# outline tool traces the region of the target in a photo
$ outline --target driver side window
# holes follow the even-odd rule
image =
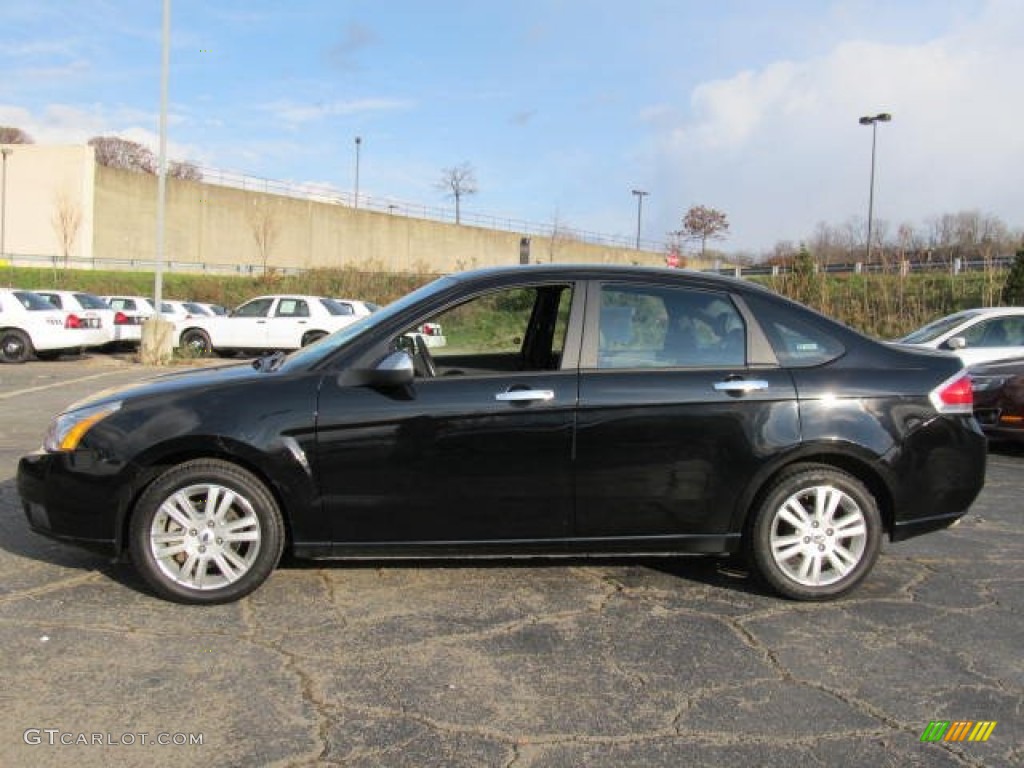
[[[417,376],[489,375],[520,371],[554,370],[559,367],[567,328],[572,291],[569,285],[548,285],[532,287],[505,289],[484,294],[442,311],[425,322],[407,330],[395,343],[413,354]]]

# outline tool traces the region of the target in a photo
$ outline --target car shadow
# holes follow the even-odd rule
[[[431,570],[497,570],[566,567],[589,568],[617,568],[626,571],[622,576],[612,575],[612,580],[632,584],[639,580],[629,569],[646,569],[681,580],[748,595],[777,598],[776,594],[751,575],[747,569],[737,558],[706,555],[680,556],[632,556],[547,558],[537,557],[467,559],[405,559],[334,561],[296,559],[286,554],[278,568],[298,571],[311,570],[330,570],[334,571],[398,569]]]
[[[989,452],[994,454],[1017,457],[1024,457],[1024,441],[998,440],[990,440],[988,444]]]

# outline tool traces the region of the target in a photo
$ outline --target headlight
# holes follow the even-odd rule
[[[62,452],[75,450],[86,433],[98,422],[120,409],[122,402],[116,401],[100,405],[83,408],[61,414],[50,424],[44,439],[43,448],[48,452]]]

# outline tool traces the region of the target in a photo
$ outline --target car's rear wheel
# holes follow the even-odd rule
[[[263,583],[279,561],[284,545],[284,529],[279,508],[273,496],[262,482],[248,471],[228,462],[210,459],[190,461],[169,469],[150,485],[138,501],[130,524],[130,548],[133,561],[149,585],[161,596],[181,603],[210,604],[229,602],[247,595]]]
[[[765,493],[755,515],[747,542],[754,569],[768,584],[784,596],[802,600],[823,600],[837,597],[850,591],[868,574],[877,558],[880,547],[882,528],[877,502],[865,486],[850,474],[830,466],[806,464],[794,467],[784,472]]]
[[[0,361],[7,363],[23,363],[31,357],[34,351],[30,338],[22,331],[18,329],[6,329],[0,332]]]
[[[188,329],[182,335],[180,341],[181,346],[197,356],[209,356],[212,352],[212,344],[209,336],[205,331],[198,329]]]

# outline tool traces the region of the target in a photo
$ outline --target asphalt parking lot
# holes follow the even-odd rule
[[[885,548],[872,577],[850,598],[830,604],[798,604],[777,599],[715,559],[466,565],[290,565],[280,568],[256,594],[237,604],[208,608],[176,606],[151,596],[128,566],[39,537],[28,530],[13,487],[17,458],[36,447],[51,416],[81,396],[158,372],[115,358],[94,357],[0,367],[0,754],[2,766],[449,766],[1007,766],[1024,764],[1024,533],[1024,449],[991,452],[987,485],[972,514],[951,530]],[[921,736],[931,721],[995,721],[988,741],[922,743]]]

